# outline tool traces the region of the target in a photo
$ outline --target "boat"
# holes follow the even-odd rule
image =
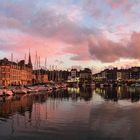
[[[136,84],[131,84],[131,87],[140,87],[140,83],[134,83]]]
[[[47,91],[49,89],[45,86],[38,86],[37,88],[38,92]]]
[[[140,84],[138,82],[137,84],[136,82],[135,87],[140,87]]]
[[[68,85],[64,83],[61,85],[62,88],[66,88],[67,86]],[[77,86],[78,88],[78,83]]]
[[[0,96],[13,96],[14,94],[11,90],[7,89],[0,89]]]
[[[17,87],[15,88],[11,91],[15,94],[27,94],[28,92],[28,90],[26,88],[22,87]]]
[[[34,93],[38,92],[38,87],[36,86],[32,86],[34,87],[27,87],[27,93]]]

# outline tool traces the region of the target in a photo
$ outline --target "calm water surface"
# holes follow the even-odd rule
[[[52,93],[33,94],[21,96],[14,97],[0,98],[0,140],[64,140],[140,140],[140,101],[139,103],[140,95],[140,88],[118,87],[120,88],[109,88],[101,89],[97,88],[93,90],[89,89],[77,89],[73,88],[65,90],[56,91]]]

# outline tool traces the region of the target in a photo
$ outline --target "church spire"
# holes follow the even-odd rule
[[[31,57],[30,53],[30,49],[29,51],[29,55],[28,62],[28,66],[32,67]]]

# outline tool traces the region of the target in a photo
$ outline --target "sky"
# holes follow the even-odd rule
[[[63,68],[66,69],[72,66],[88,67],[93,68],[95,72],[108,68],[116,67],[121,68],[125,68],[133,66],[140,66],[140,9],[140,0],[0,0],[0,60],[4,57],[11,59],[11,53],[13,53],[14,61],[18,61],[21,59],[27,59],[29,51],[29,49],[31,53],[33,66],[35,64],[36,52],[39,57],[40,55],[41,66],[43,67],[45,64],[45,57],[47,60],[47,67],[50,67],[50,65],[55,65],[59,68]]]

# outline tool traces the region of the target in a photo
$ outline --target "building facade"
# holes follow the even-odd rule
[[[29,59],[28,64],[25,64],[25,60],[20,60],[22,61],[15,63],[17,62],[14,62],[10,61],[6,58],[0,60],[0,85],[6,86],[13,85],[25,85],[32,84],[32,68],[31,57],[29,53]]]
[[[92,72],[89,68],[85,68],[85,69],[80,71],[80,78],[79,76],[80,80],[79,78],[80,82],[85,82],[89,83],[92,82]]]
[[[128,69],[119,69],[115,68],[111,69],[106,69],[103,71],[102,71],[99,73],[93,75],[93,79],[96,81],[136,81],[140,82],[140,67],[132,67]]]

